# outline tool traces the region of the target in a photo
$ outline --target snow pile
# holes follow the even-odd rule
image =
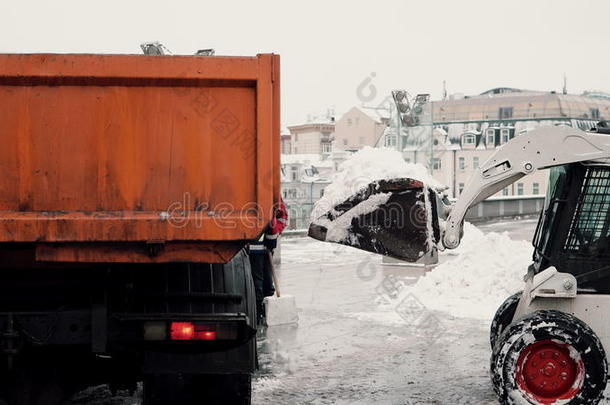
[[[342,215],[332,222],[324,218],[316,220],[316,223],[327,228],[326,240],[329,241],[338,242],[346,240],[350,237],[348,230],[352,223],[353,219],[372,212],[380,206],[388,201],[392,194],[393,193],[379,193],[371,196],[366,200],[360,203]],[[352,246],[357,245],[357,240],[350,240]]]
[[[416,179],[436,188],[442,185],[429,175],[426,168],[420,164],[406,163],[399,151],[389,149],[365,147],[353,155],[339,166],[338,171],[334,176],[332,183],[325,188],[323,197],[317,201],[311,215],[312,220],[317,219],[338,204],[343,202],[351,196],[364,188],[373,181],[405,177]]]
[[[426,308],[447,312],[455,316],[488,320],[493,318],[496,310],[506,298],[523,288],[523,277],[531,261],[532,247],[528,242],[511,240],[507,233],[484,233],[473,225],[465,222],[464,237],[459,248],[445,253],[443,262],[423,277],[412,287],[408,289]]]

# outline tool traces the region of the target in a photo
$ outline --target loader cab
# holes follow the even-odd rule
[[[577,277],[579,289],[584,292],[606,294],[610,293],[610,165],[575,163],[552,168],[550,172],[549,183],[544,209],[540,217],[533,242],[535,249],[533,258],[536,272],[540,272],[553,265],[561,272],[571,273]]]

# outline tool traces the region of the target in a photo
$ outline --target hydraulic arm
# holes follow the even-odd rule
[[[453,249],[459,246],[461,237],[464,217],[470,207],[492,195],[525,176],[537,170],[576,162],[605,160],[610,158],[610,135],[593,132],[587,132],[569,127],[543,126],[524,133],[516,137],[503,146],[487,161],[475,171],[457,201],[450,209],[442,239],[443,244],[446,248]]]

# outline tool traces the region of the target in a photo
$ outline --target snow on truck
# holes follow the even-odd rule
[[[597,127],[587,132],[568,127],[540,127],[512,139],[476,170],[454,205],[450,205],[442,189],[413,178],[383,176],[340,203],[327,208],[310,226],[309,234],[316,239],[344,244],[411,262],[432,263],[436,249],[455,249],[461,242],[466,211],[472,206],[536,170],[550,168],[549,189],[534,237],[533,262],[527,270],[523,291],[507,299],[498,309],[491,326],[490,339],[492,348],[491,375],[495,390],[502,405],[548,404],[593,405],[602,402],[608,378],[607,352],[610,348],[610,325],[606,316],[610,303],[610,127],[602,121]]]
[[[279,56],[269,54],[247,57],[111,55],[0,54],[0,371],[0,401],[10,404],[55,404],[88,385],[107,382],[112,389],[133,388],[141,380],[146,404],[249,404],[251,376],[256,360],[255,298],[248,260],[243,250],[247,241],[257,238],[271,219],[280,193],[279,158]]]

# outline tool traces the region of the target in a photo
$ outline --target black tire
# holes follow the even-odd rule
[[[606,387],[608,370],[606,356],[600,340],[588,325],[571,315],[553,310],[542,310],[533,313],[508,327],[500,336],[493,351],[491,362],[491,372],[494,388],[502,405],[520,404],[561,403],[565,405],[594,405],[599,403]]]
[[[492,322],[490,329],[490,342],[492,351],[498,338],[502,333],[511,323],[522,295],[522,292],[518,292],[507,298],[501,306],[497,310]]]
[[[171,405],[175,404],[186,405],[251,405],[251,374],[203,375],[193,375],[173,374],[171,375],[147,375],[144,380],[144,405]]]
[[[71,380],[76,379],[72,370],[77,369],[70,360],[66,360],[65,353],[54,353],[44,350],[33,350],[27,347],[14,360],[13,369],[9,372],[0,376],[0,404],[15,405],[59,405],[68,399],[75,391],[75,387]]]
[[[15,405],[59,405],[69,398],[69,395],[53,373],[48,370],[38,370],[20,374],[8,379],[2,389],[3,393],[1,394],[0,404]]]

